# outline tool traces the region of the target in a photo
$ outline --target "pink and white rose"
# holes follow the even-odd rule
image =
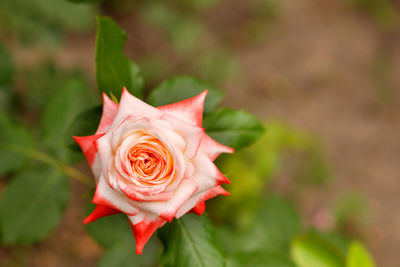
[[[83,223],[88,223],[104,216],[122,212],[126,214],[131,224],[136,241],[136,253],[141,254],[144,246],[153,233],[167,222],[180,217],[186,213],[192,211],[200,215],[205,211],[205,201],[220,194],[230,195],[219,185],[230,182],[218,169],[213,162],[221,153],[232,153],[233,149],[220,144],[215,141],[207,135],[202,127],[203,106],[207,91],[195,97],[176,103],[155,108],[133,96],[124,88],[121,97],[120,104],[116,104],[103,93],[103,114],[98,128],[94,136],[73,137],[80,146],[90,165],[96,181],[96,191],[92,202],[97,205],[92,214],[85,219]]]

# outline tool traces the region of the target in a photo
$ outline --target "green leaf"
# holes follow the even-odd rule
[[[10,86],[13,80],[14,72],[14,67],[15,69],[14,63],[9,53],[4,46],[0,43],[0,87],[9,86]]]
[[[90,93],[82,82],[78,80],[72,80],[64,85],[60,90],[55,92],[55,93],[46,106],[41,123],[42,137],[45,143],[54,153],[59,159],[65,159],[67,155],[64,149],[64,138],[67,131],[77,114],[94,105],[95,101],[94,95]]]
[[[374,267],[376,266],[372,257],[366,248],[359,242],[353,241],[355,242],[352,242],[348,250],[348,252],[346,260],[346,266],[349,267]]]
[[[64,144],[73,150],[80,151],[79,147],[72,137],[75,136],[86,136],[94,134],[100,122],[102,114],[102,106],[97,106],[84,111],[82,113],[78,114],[70,125],[66,132],[64,140]]]
[[[246,112],[239,110],[233,110],[225,108],[224,109],[220,109],[209,114],[204,117],[203,126],[206,130],[207,134],[217,141],[225,145],[238,149],[248,146],[258,139],[264,132],[264,127],[254,116]]]
[[[0,221],[2,237],[2,241],[6,244],[26,244],[35,242],[43,239],[56,227],[60,220],[69,198],[69,180],[57,170],[48,166],[39,166],[25,171],[16,176],[7,186],[4,192],[0,207]]]
[[[33,140],[29,132],[25,128],[10,121],[8,117],[4,113],[0,112],[0,175],[8,173],[18,169],[24,165],[28,159],[28,155],[29,151],[33,146]]]
[[[126,34],[112,19],[98,16],[97,19],[97,25],[98,25],[96,41],[96,68],[97,82],[99,90],[108,94],[114,94],[119,100],[123,87],[124,87],[137,97],[141,98],[143,94],[143,79],[140,73],[138,66],[136,65],[124,55],[124,45],[126,38]]]
[[[176,267],[185,266],[183,267],[190,266],[194,267],[199,266],[203,267],[210,266],[216,267],[221,266],[225,266],[225,260],[221,251],[214,238],[214,229],[210,220],[207,215],[199,216],[188,214],[178,220],[175,220],[171,223],[163,227],[159,232],[159,236],[164,246],[164,250],[160,261],[166,266],[172,266]]]
[[[104,217],[97,220],[86,225],[86,228],[89,234],[102,246],[108,248],[123,241],[127,236],[133,236],[129,221],[126,215],[122,213]],[[95,209],[95,205],[89,202],[87,203],[86,210],[86,214],[88,215]],[[133,237],[131,242],[134,243]]]
[[[196,96],[208,88],[208,94],[205,100],[204,108],[204,112],[207,113],[215,109],[221,100],[223,95],[222,91],[215,88],[214,87],[194,78],[187,76],[180,76],[164,81],[153,90],[152,91],[148,98],[148,103],[154,106],[160,106],[173,103],[187,99]]]
[[[105,0],[67,0],[70,2],[81,4],[81,3],[84,4],[100,3],[101,2]]]
[[[99,267],[108,267],[112,266],[123,267],[149,267],[156,266],[156,259],[155,255],[158,253],[155,238],[151,238],[148,242],[145,247],[142,255],[137,255],[135,252],[135,243],[133,239],[133,235],[131,234],[121,242],[116,244],[106,251],[106,252],[101,258],[98,264]]]
[[[285,254],[280,252],[275,252],[258,251],[254,252],[242,252],[236,253],[230,256],[227,261],[227,267],[296,267],[289,257],[289,256]]]
[[[300,267],[342,267],[345,265],[344,260],[344,256],[340,253],[340,249],[335,246],[335,245],[320,237],[315,235],[305,235],[297,238],[292,242],[291,251],[292,258],[296,264]]]

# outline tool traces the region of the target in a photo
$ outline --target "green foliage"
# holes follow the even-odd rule
[[[287,254],[279,252],[273,252],[258,251],[254,252],[244,252],[236,253],[229,257],[227,261],[227,267],[296,267]]]
[[[346,267],[374,267],[376,266],[374,262],[372,257],[368,251],[360,242],[355,241],[350,244],[350,245],[346,260]]]
[[[28,130],[23,127],[12,122],[4,113],[0,112],[0,175],[2,175],[19,169],[25,164],[29,157],[29,153],[33,146],[33,139]]]
[[[399,21],[400,15],[394,5],[390,1],[386,0],[346,0],[350,3],[370,16],[383,28],[388,29],[393,29],[399,25]]]
[[[74,3],[83,4],[88,4],[99,3],[105,0],[67,0]]]
[[[77,114],[94,105],[96,101],[93,95],[89,92],[84,84],[78,80],[72,80],[64,85],[60,90],[55,93],[53,97],[49,100],[42,118],[41,127],[41,137],[47,147],[49,147],[57,158],[65,160],[67,157],[64,144],[64,136]]]
[[[99,267],[108,267],[112,266],[125,267],[151,267],[156,266],[157,252],[158,247],[155,241],[155,238],[151,238],[148,242],[145,247],[142,255],[137,255],[135,252],[135,244],[133,240],[132,234],[130,234],[123,241],[115,245],[106,251],[106,252],[101,258],[98,264]]]
[[[120,97],[123,87],[125,87],[133,94],[137,97],[141,98],[143,94],[143,78],[142,78],[138,67],[129,59],[124,54],[124,45],[126,38],[126,34],[114,21],[109,18],[101,17],[97,17],[97,27],[98,25],[96,41],[96,73],[98,88],[101,92],[108,93],[111,97],[111,94],[118,98]]]
[[[5,189],[0,206],[0,215],[1,237],[4,244],[26,244],[35,242],[41,240],[51,231],[56,227],[67,204],[69,193],[69,184],[67,178],[61,174],[58,170],[47,166],[40,166],[26,170],[14,178]]]
[[[344,255],[341,254],[340,250],[328,241],[324,239],[320,236],[314,235],[304,235],[296,238],[292,243],[291,250],[291,254],[294,261],[299,267],[343,267],[345,264],[344,259]]]
[[[301,229],[301,223],[299,215],[291,203],[281,197],[275,196],[270,196],[264,199],[257,198],[255,202],[241,197],[241,206],[246,207],[243,209],[237,205],[231,206],[226,211],[218,209],[218,213],[223,213],[222,215],[226,220],[226,224],[236,220],[238,225],[231,228],[219,228],[217,232],[218,240],[223,244],[225,249],[230,252],[240,252],[238,251],[253,252],[261,251],[268,252],[275,252],[288,253],[290,244],[293,237],[298,234]],[[229,214],[233,209],[235,209],[235,214]]]
[[[109,248],[123,241],[127,236],[130,237],[132,236],[132,231],[130,226],[129,221],[126,215],[121,213],[99,219],[86,225],[86,228],[89,234],[102,246],[106,248]],[[95,205],[89,202],[87,203],[86,210],[86,214],[89,215],[94,209]],[[134,243],[133,236],[131,242]]]
[[[233,110],[225,108],[213,112],[204,117],[203,126],[211,137],[222,144],[238,149],[242,148],[249,145],[259,138],[264,132],[264,127],[254,116],[246,112],[239,110]]]
[[[221,91],[215,88],[214,87],[194,78],[187,76],[180,76],[165,81],[152,90],[148,98],[149,104],[156,106],[160,106],[184,100],[196,96],[208,88],[208,93],[205,100],[204,109],[205,114],[215,109],[221,100],[223,95]]]
[[[80,151],[80,149],[76,142],[73,140],[72,136],[86,136],[94,134],[100,122],[102,114],[102,106],[97,106],[84,111],[82,113],[78,114],[70,125],[66,132],[64,140],[64,144],[73,150]]]
[[[214,229],[207,215],[199,216],[192,214],[187,214],[180,219],[166,225],[159,232],[159,236],[164,246],[164,250],[160,260],[164,266],[182,267],[191,266],[216,266],[214,267],[225,266],[225,260],[223,255],[214,238]]]
[[[4,46],[0,43],[0,88],[11,85],[14,76],[15,68],[13,60],[11,56]]]
[[[58,42],[60,38],[66,30],[80,31],[90,29],[93,24],[94,10],[91,6],[76,5],[64,0],[36,0],[32,1],[20,0],[2,0],[0,3],[0,32],[9,33],[16,36],[24,43],[30,44],[36,42],[44,43],[47,45]]]

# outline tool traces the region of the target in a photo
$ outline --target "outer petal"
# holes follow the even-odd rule
[[[107,182],[105,181],[104,177],[100,177],[99,181],[97,184],[96,191],[92,203],[99,205],[106,206],[122,212],[129,215],[134,215],[139,214],[140,210],[132,205],[132,201],[122,194],[111,189]]]
[[[202,215],[204,213],[206,206],[205,207],[205,202],[200,202],[195,206],[193,207],[191,211],[197,214],[198,215]]]
[[[128,92],[125,87],[124,87],[122,92],[118,111],[115,117],[113,122],[112,127],[122,119],[128,115],[133,115],[137,117],[156,118],[160,116],[162,112],[150,105],[135,97]]]
[[[112,123],[113,122],[116,115],[117,114],[119,105],[111,100],[104,92],[103,95],[103,111],[99,126],[96,132],[96,134],[103,133],[107,131],[109,127]]]
[[[101,170],[101,165],[100,160],[96,153],[96,149],[95,142],[105,134],[99,134],[97,135],[88,136],[82,137],[73,137],[80,147],[88,161],[91,168],[96,181],[97,182],[99,178]]]
[[[202,140],[200,149],[205,152],[211,161],[213,161],[222,153],[233,153],[234,149],[223,145],[219,143],[214,140],[209,136],[205,133]]]
[[[115,214],[120,213],[120,211],[109,207],[108,206],[96,205],[96,207],[94,211],[86,218],[85,218],[83,222],[86,224],[94,221],[102,217]]]
[[[190,123],[199,127],[202,127],[203,107],[205,98],[209,90],[205,90],[200,94],[192,98],[188,99],[175,103],[158,107],[158,109],[163,111],[184,121]]]
[[[141,214],[136,216],[128,216],[135,237],[136,243],[136,254],[142,254],[144,246],[156,230],[161,227],[166,223],[166,220],[154,215],[147,214],[145,215]]]
[[[139,208],[146,211],[147,213],[151,213],[155,215],[159,216],[166,220],[170,221],[174,218],[176,213],[181,207],[194,193],[198,188],[198,186],[194,180],[190,179],[185,179],[182,183],[177,189],[175,193],[171,199],[166,201],[154,202],[135,202],[135,207]]]
[[[218,195],[222,195],[229,196],[230,194],[225,189],[220,186],[216,186],[214,187],[201,193],[199,193],[193,196],[185,202],[176,214],[174,217],[179,218],[195,207],[195,206],[204,202],[207,200],[212,198]]]
[[[230,184],[230,181],[223,175],[212,161],[208,157],[203,151],[199,151],[197,155],[193,161],[195,166],[196,170],[193,176],[199,186],[198,192],[202,192],[208,189],[221,184],[226,183]]]

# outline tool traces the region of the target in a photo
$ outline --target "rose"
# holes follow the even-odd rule
[[[95,194],[92,202],[97,205],[92,214],[85,219],[83,223],[89,223],[101,217],[122,212],[128,216],[136,241],[136,253],[141,254],[145,244],[153,233],[167,222],[180,217],[186,213],[192,211],[200,215],[205,211],[205,201],[219,194],[230,195],[219,184],[230,182],[225,176],[221,174],[213,162],[221,152],[232,153],[233,149],[220,144],[205,134],[202,125],[203,106],[207,91],[195,97],[176,103],[155,108],[134,97],[124,88],[119,106],[103,94],[103,114],[98,128],[95,135],[83,137],[74,137],[85,155],[91,167],[97,184]]]

